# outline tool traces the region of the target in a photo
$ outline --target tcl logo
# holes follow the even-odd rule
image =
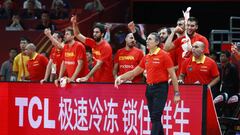
[[[44,98],[43,104],[41,101],[37,96],[35,96],[31,98],[30,99],[26,97],[16,97],[15,100],[15,106],[19,107],[19,111],[18,112],[19,116],[18,123],[20,127],[23,127],[25,122],[26,118],[24,120],[24,113],[27,113],[28,117],[28,121],[31,127],[37,129],[35,128],[39,128],[39,127],[43,121],[44,127],[45,128],[55,128],[55,120],[49,120],[49,100],[48,98]],[[34,109],[43,110],[44,112],[42,117],[42,115],[38,115],[36,120],[33,118],[33,107]],[[24,112],[24,108],[26,107],[27,108],[27,112]],[[34,107],[35,106],[37,107]]]

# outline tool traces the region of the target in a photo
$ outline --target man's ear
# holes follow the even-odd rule
[[[198,30],[198,25],[196,25],[196,30]]]

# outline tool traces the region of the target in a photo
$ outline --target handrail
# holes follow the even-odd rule
[[[230,26],[229,30],[219,30],[215,29],[211,30],[210,40],[211,48],[212,49],[214,49],[214,45],[220,44],[221,46],[224,42],[225,43],[240,42],[240,36],[239,38],[240,32],[240,25],[238,26],[235,25],[240,23],[233,22],[236,21],[240,21],[240,17],[236,16],[231,16],[230,19],[229,26]]]

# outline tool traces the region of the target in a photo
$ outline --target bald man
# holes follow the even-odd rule
[[[193,55],[185,60],[183,62],[181,66],[181,70],[179,78],[179,82],[186,84],[197,84],[208,85],[209,89],[210,88],[213,86],[220,80],[218,68],[216,62],[210,58],[205,55],[204,56],[205,45],[204,43],[200,41],[197,41],[193,43],[192,48],[192,53]]]
[[[30,59],[29,60],[27,63],[27,68],[29,72],[30,80],[33,81],[38,81],[38,82],[44,77],[47,64],[48,64],[48,59],[44,56],[40,54],[39,55],[36,51],[36,47],[33,43],[29,43],[26,47],[25,53],[27,54],[25,55],[28,55]]]

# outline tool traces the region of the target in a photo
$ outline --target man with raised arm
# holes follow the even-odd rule
[[[59,42],[63,44],[54,44],[53,40],[52,42],[53,48],[51,49],[50,58],[46,69],[44,78],[40,81],[41,85],[43,82],[47,82],[50,75],[50,82],[58,78],[60,72],[60,68],[62,61],[62,51],[64,43],[62,43],[63,38],[63,34],[60,32],[54,32],[51,36],[51,31],[50,29],[46,29],[45,28],[44,33],[50,40],[52,36],[54,38]]]
[[[209,54],[209,43],[206,37],[205,37],[201,35],[196,32],[198,28],[198,20],[194,17],[190,17],[187,21],[186,32],[185,36],[182,36],[173,41],[169,38],[172,38],[174,34],[182,30],[181,28],[177,26],[174,30],[172,34],[170,35],[168,40],[167,41],[164,46],[164,50],[169,51],[175,49],[177,55],[177,59],[178,69],[179,67],[177,74],[179,74],[181,70],[181,64],[184,60],[184,59],[188,58],[192,56],[192,49],[191,47],[194,42],[199,41],[203,42],[205,46],[204,53],[205,54]]]
[[[74,82],[75,82],[76,78],[78,77],[82,77],[88,74],[89,71],[88,66],[86,55],[86,50],[84,45],[79,42],[74,40],[74,36],[73,29],[69,29],[71,28],[67,29],[66,28],[64,37],[65,41],[65,44],[63,48],[62,57],[63,58],[62,60],[59,77],[55,80],[55,84],[57,87],[60,80],[63,76],[66,69],[67,77],[68,75],[67,82],[67,83]],[[61,46],[61,42],[59,42],[54,38],[51,36],[50,35],[50,40],[52,40],[54,44],[56,44],[59,46]]]
[[[136,42],[132,33],[128,33],[125,39],[126,45],[125,47],[118,50],[114,58],[114,65],[113,74],[115,79],[120,75],[125,73],[133,69],[139,64],[143,57],[144,56],[143,51],[135,47]],[[139,75],[131,79],[130,81],[134,83],[138,83],[143,82],[143,78],[142,74]]]
[[[113,82],[113,75],[112,73],[113,69],[112,50],[112,49],[109,43],[103,38],[105,31],[105,29],[103,25],[99,24],[94,25],[93,30],[93,38],[90,38],[86,37],[79,32],[79,29],[77,25],[77,16],[73,16],[71,19],[73,26],[74,33],[77,39],[78,39],[83,43],[88,46],[92,48],[93,59],[94,61],[92,70],[84,77],[78,79],[77,81],[81,82],[85,82],[86,81],[91,77],[93,76],[93,81],[96,82]]]

